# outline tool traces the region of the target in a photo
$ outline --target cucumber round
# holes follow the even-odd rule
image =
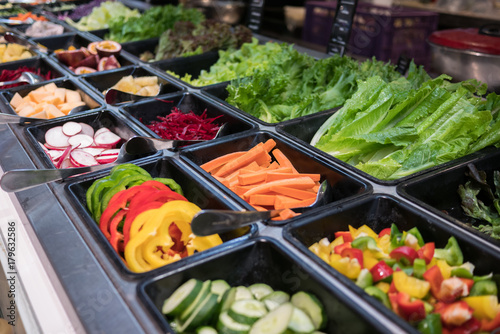
[[[294,307],[291,303],[284,303],[274,310],[267,314],[256,322],[254,323],[249,332],[249,334],[279,334],[286,333],[290,319],[291,319]]]
[[[210,326],[203,326],[196,329],[196,334],[218,334],[217,330]]]
[[[191,304],[197,296],[201,289],[203,284],[201,281],[193,278],[187,281],[174,291],[172,295],[169,298],[165,300],[162,309],[162,313],[166,315],[173,316],[177,316]]]
[[[216,280],[212,281],[211,290],[211,292],[218,295],[219,297],[219,301],[221,300],[225,292],[231,288],[229,284],[225,281],[220,279],[221,280]]]
[[[268,313],[267,309],[264,303],[260,301],[253,299],[247,300],[238,300],[233,303],[227,313],[236,321],[240,323],[251,325],[266,314]]]
[[[278,290],[276,291],[275,291],[263,298],[264,301],[268,300],[276,302],[279,304],[282,304],[290,301],[290,297],[289,294],[283,291]]]
[[[264,299],[263,302],[265,305],[268,311],[271,311],[275,309],[281,305],[281,304],[273,300],[268,300]]]
[[[239,300],[246,299],[244,300],[250,299],[254,299],[254,297],[250,290],[247,287],[243,286],[237,286],[236,289],[236,293],[235,300]]]
[[[265,297],[270,294],[274,291],[269,285],[262,283],[257,283],[250,286],[249,285],[249,289],[253,295],[255,299],[261,300]]]
[[[305,334],[306,333],[310,333],[314,331],[315,327],[311,319],[305,312],[298,308],[294,307],[293,311],[288,327],[291,330],[295,333]]]
[[[209,293],[194,310],[182,325],[180,328],[180,332],[190,332],[202,325],[207,324],[209,320],[211,320],[213,315],[216,310],[218,295]]]
[[[294,294],[291,299],[293,306],[297,307],[305,312],[311,319],[315,327],[315,330],[320,330],[326,325],[327,319],[325,310],[322,304],[317,297],[309,293],[301,291]]]
[[[250,329],[250,325],[243,324],[236,321],[231,317],[229,315],[227,311],[225,311],[220,314],[216,327],[219,333],[220,334],[247,334]]]
[[[208,280],[202,283],[202,286],[199,292],[194,300],[190,303],[188,307],[183,310],[180,314],[179,319],[182,323],[186,322],[187,320],[195,310],[198,306],[210,293],[211,282],[212,281]]]

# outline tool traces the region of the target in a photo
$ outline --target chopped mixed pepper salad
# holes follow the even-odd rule
[[[380,301],[387,307],[419,329],[423,333],[476,333],[490,332],[500,327],[500,309],[497,286],[492,274],[480,277],[474,275],[474,264],[464,261],[462,251],[456,239],[452,235],[444,248],[436,248],[434,242],[425,242],[416,226],[408,231],[400,232],[395,224],[377,234],[365,224],[357,229],[349,225],[349,231],[340,231],[335,233],[335,238],[332,242],[324,238],[310,246],[310,250],[338,271],[352,280],[367,293]]]
[[[223,240],[216,234],[205,237],[197,237],[192,233],[190,225],[192,219],[197,212],[201,210],[198,206],[188,201],[182,194],[181,188],[174,180],[167,178],[153,178],[146,170],[133,164],[124,164],[113,167],[110,175],[94,182],[86,193],[87,206],[93,217],[99,224],[100,229],[115,251],[120,255],[131,271],[139,273],[149,271],[176,261],[193,254],[221,244]]]
[[[193,278],[184,283],[174,291],[170,297],[165,300],[161,312],[166,315],[175,331],[181,333],[213,334],[222,333],[245,334],[298,333],[304,334],[309,333],[321,334],[320,330],[326,327],[327,321],[325,308],[316,296],[304,291],[298,291],[291,296],[284,291],[276,290],[264,283],[256,283],[247,287],[242,285],[232,287],[225,281],[220,279],[203,281]]]

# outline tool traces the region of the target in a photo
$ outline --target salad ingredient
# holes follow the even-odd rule
[[[388,234],[386,229],[378,235],[366,225],[356,228],[349,226],[350,240],[345,233],[337,234],[332,242],[324,238],[309,247],[312,252],[328,263],[335,269],[350,278],[367,293],[380,301],[424,333],[452,333],[458,332],[476,333],[480,331],[491,331],[490,322],[500,314],[500,306],[498,302],[496,282],[490,279],[491,275],[480,277],[473,276],[474,266],[468,262],[463,263],[463,255],[457,240],[452,236],[443,248],[435,248],[434,254],[429,262],[420,250],[427,245],[434,245],[433,243],[415,242],[410,245],[403,245],[409,234],[422,236],[417,228],[401,232],[393,223]],[[376,247],[366,248],[362,251],[361,257],[353,256],[348,251],[357,240],[367,238],[367,235],[374,240]],[[372,258],[376,261],[375,266],[370,262]],[[458,273],[471,278],[455,275]],[[406,248],[412,248],[413,252]]]
[[[185,282],[173,292],[171,296],[164,301],[162,312],[172,324],[177,333],[206,333],[218,332],[223,333],[282,333],[286,332],[303,333],[312,333],[325,327],[327,320],[324,307],[317,297],[310,293],[303,291],[299,291],[290,298],[286,292],[273,289],[265,284],[271,292],[265,297],[260,298],[248,292],[251,287],[239,286],[232,287],[226,282],[222,280],[210,281],[202,281],[194,278]],[[219,290],[212,288],[216,282],[222,283],[223,288]],[[271,299],[267,299],[272,296],[286,296],[286,298]],[[255,283],[259,286],[263,283]]]
[[[233,28],[227,24],[213,20],[206,20],[198,24],[188,21],[179,21],[170,29],[162,33],[154,55],[150,52],[140,56],[141,60],[146,61],[156,61],[184,56],[189,56],[193,55],[221,49],[238,49],[242,44],[251,42],[252,36],[251,32],[247,27],[240,25]]]
[[[150,8],[140,15],[129,16],[124,19],[116,15],[113,19],[109,20],[109,33],[104,38],[115,41],[119,43],[135,41],[151,38],[159,37],[165,31],[172,28],[177,21],[187,21],[198,24],[205,19],[204,15],[198,10],[194,8],[186,8],[181,5],[166,5],[164,6],[155,6]]]
[[[289,209],[311,205],[315,200],[321,176],[317,174],[298,173],[293,167],[291,163],[279,149],[275,149],[276,142],[270,139],[264,143],[260,143],[247,151],[229,153],[199,166],[258,210]],[[285,212],[281,219],[287,219],[296,215],[290,210]]]
[[[119,54],[122,48],[120,44],[116,42],[107,40],[104,41],[94,42],[95,44],[96,42],[95,47],[97,54],[101,57],[108,57],[112,55],[114,55],[115,56]]]
[[[484,100],[476,96],[485,94],[487,86],[472,80],[451,84],[447,75],[443,75],[437,78],[426,81],[422,84],[413,84],[411,79],[402,78],[388,83],[378,76],[374,76],[359,84],[357,90],[352,97],[319,128],[311,140],[312,145],[334,156],[379,179],[390,180],[398,179],[469,154],[490,145],[498,145],[500,139],[497,129],[500,124],[496,111],[500,106],[500,98],[494,93],[489,94]]]
[[[0,73],[0,82],[8,81],[12,81],[18,79],[22,73],[27,72],[33,73],[40,76],[45,80],[49,80],[55,78],[54,74],[50,70],[45,73],[44,74],[40,68],[26,67],[28,66],[22,66],[17,69],[13,70],[4,69]],[[17,83],[15,84],[0,86],[0,89],[6,89],[15,87],[28,84],[26,83]]]
[[[378,75],[385,81],[389,82],[402,76],[395,69],[393,65],[377,61],[374,59],[361,62],[348,57],[335,56],[316,60],[311,56],[301,53],[292,47],[287,47],[273,57],[268,66],[258,68],[249,76],[233,80],[227,88],[228,94],[227,102],[263,121],[271,123],[279,122],[334,108],[343,105],[346,99],[350,98],[357,88],[357,82],[368,78],[374,75]]]
[[[0,16],[4,17],[8,17],[19,14],[20,13],[25,13],[28,11],[27,10],[20,6],[12,4],[13,3],[4,3],[0,5]]]
[[[112,162],[116,160],[119,150],[114,149],[122,139],[108,129],[104,127],[95,132],[93,128],[84,123],[69,121],[60,126],[57,126],[49,129],[45,134],[45,144],[39,143],[53,163],[56,168],[67,168],[98,165]]]
[[[19,93],[16,92],[10,102],[10,104],[14,110],[19,116],[28,117],[50,119],[67,115],[73,108],[85,105],[79,92],[74,90],[57,87],[55,83],[50,83],[40,87],[29,92],[26,96],[22,97]]]
[[[467,216],[480,220],[481,224],[479,226],[473,225],[472,226],[482,232],[496,239],[500,239],[500,171],[493,171],[493,181],[494,187],[490,187],[487,182],[487,174],[483,171],[478,171],[473,164],[469,164],[466,174],[468,179],[465,184],[458,186],[458,193],[461,199],[461,204],[463,211]]]
[[[1,63],[14,61],[34,57],[34,55],[25,47],[21,45],[13,43],[9,43],[5,44],[0,44],[0,61]]]
[[[31,37],[46,37],[50,36],[59,35],[64,32],[64,27],[58,24],[46,21],[35,21],[32,25],[27,28],[24,34]]]
[[[109,0],[92,0],[91,2],[83,4],[80,5],[75,7],[75,9],[71,11],[71,13],[67,12],[58,16],[58,19],[64,21],[65,19],[78,20],[85,16],[87,16],[91,14],[93,9],[100,6],[100,5]]]
[[[163,116],[158,116],[158,121],[153,121],[146,125],[148,128],[164,139],[177,140],[209,140],[214,138],[220,126],[213,122],[222,116],[207,118],[206,109],[201,115],[197,115],[191,111],[187,113],[184,113],[176,107],[173,107],[170,114]]]
[[[19,13],[15,16],[10,17],[9,19],[14,20],[25,21],[29,19],[31,19],[35,21],[47,21],[47,20],[44,16],[40,15],[37,15],[29,11],[24,13]]]
[[[133,77],[132,75],[122,77],[115,85],[110,88],[119,90],[128,93],[143,96],[154,96],[159,95],[160,89],[158,82],[158,77],[154,76]]]
[[[105,52],[101,52],[101,55],[98,54],[97,45],[103,45],[103,49],[113,48],[117,55],[120,51],[122,46],[116,46],[114,42],[108,41],[101,41],[99,42],[92,42],[86,47],[82,47],[78,49],[73,46],[70,47],[66,50],[56,50],[55,53],[57,59],[65,65],[69,67],[69,69],[77,74],[91,73],[97,71],[103,71],[122,67],[121,66],[114,54],[114,51]],[[104,54],[111,54],[108,56],[104,56]]]
[[[133,17],[140,17],[140,12],[136,9],[131,9],[118,1],[104,1],[98,6],[93,8],[89,14],[80,18],[78,22],[72,21],[74,20],[68,17],[64,21],[77,29],[83,31],[88,31],[109,28],[110,21],[114,18],[117,20],[126,20]]]

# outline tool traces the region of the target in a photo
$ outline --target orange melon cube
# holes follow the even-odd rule
[[[19,116],[24,117],[31,117],[31,115],[36,114],[35,108],[34,107],[30,105],[26,105],[25,107],[21,109],[18,113]]]
[[[11,106],[15,109],[23,102],[23,99],[20,94],[16,92],[10,102]]]
[[[82,100],[80,95],[79,92],[67,89],[66,92],[66,96],[65,101],[66,103],[81,102]]]

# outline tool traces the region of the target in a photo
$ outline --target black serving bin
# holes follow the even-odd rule
[[[140,58],[141,54],[148,51],[154,54],[160,38],[153,38],[149,39],[122,43],[122,50],[127,52],[133,56],[139,61],[145,64],[150,64],[154,61],[147,62],[149,61],[142,61]]]
[[[350,225],[356,228],[366,225],[378,233],[394,224],[402,231],[406,231],[414,227],[418,228],[426,242],[435,242],[435,248],[444,248],[449,238],[453,235],[457,240],[464,255],[464,262],[469,261],[475,266],[474,274],[479,276],[493,273],[495,282],[500,283],[500,269],[497,264],[500,260],[500,248],[492,247],[488,243],[472,234],[430,216],[419,208],[411,205],[401,199],[389,195],[375,194],[349,203],[340,208],[328,211],[324,211],[314,216],[287,225],[283,230],[283,237],[324,268],[334,277],[361,296],[367,301],[390,317],[409,333],[419,333],[416,330],[390,310],[382,306],[378,301],[366,294],[352,281],[337,271],[310,251],[308,247],[326,237],[332,242],[335,238],[335,232],[342,231],[348,231]]]
[[[192,112],[197,115],[201,115],[205,113],[207,118],[218,118],[212,123],[221,125],[226,124],[220,136],[225,136],[251,130],[255,128],[253,124],[237,117],[220,106],[196,94],[190,93],[182,93],[166,97],[161,100],[152,100],[139,102],[119,108],[122,112],[133,117],[151,136],[160,137],[146,126],[153,121],[157,121],[159,116],[165,117],[171,113],[173,108],[177,108],[184,113]]]
[[[233,196],[244,206],[249,210],[255,210],[251,206],[242,199],[203,170],[199,166],[213,159],[226,154],[238,151],[247,151],[259,143],[272,139],[276,142],[275,148],[279,148],[291,162],[299,173],[308,173],[321,174],[321,182],[327,180],[332,187],[333,194],[331,203],[325,205],[325,207],[357,197],[368,193],[372,190],[371,186],[355,176],[345,172],[344,170],[333,164],[329,164],[322,161],[311,151],[273,133],[264,131],[260,131],[250,134],[244,134],[232,136],[212,142],[208,142],[202,146],[193,147],[189,147],[181,151],[181,158],[192,165],[205,175],[213,180],[223,189]],[[307,214],[317,212],[318,208],[302,214],[300,217]]]
[[[150,310],[154,318],[159,324],[164,332],[175,333],[167,320],[161,313],[163,302],[182,284],[193,277],[202,281],[209,280],[223,279],[231,286],[249,286],[256,283],[262,283],[267,284],[275,290],[285,291],[291,295],[299,291],[304,291],[314,294],[323,304],[328,320],[326,327],[323,332],[331,334],[338,333],[386,333],[390,332],[385,325],[384,321],[363,311],[362,306],[355,300],[346,297],[344,291],[335,288],[307,265],[296,258],[292,253],[288,252],[272,239],[264,238],[258,238],[212,256],[203,261],[198,261],[177,271],[168,273],[141,284],[139,288],[139,296]]]
[[[39,143],[45,143],[45,133],[50,129],[57,126],[61,126],[68,121],[81,122],[90,125],[96,130],[105,127],[123,139],[117,144],[117,149],[127,140],[135,136],[144,134],[141,129],[126,121],[125,119],[118,117],[112,112],[108,110],[100,110],[79,115],[56,119],[39,124],[29,126],[24,129],[26,136],[41,159],[42,159],[43,167],[48,168],[55,168],[50,159],[41,147]],[[137,157],[136,159],[142,158],[152,154],[145,154]]]
[[[472,164],[477,170],[484,171],[487,176],[487,181],[494,193],[493,171],[500,171],[500,152],[496,150],[487,154],[485,153],[473,160],[442,169],[434,173],[416,178],[401,184],[397,188],[397,192],[402,196],[460,227],[466,229],[487,240],[500,246],[500,239],[493,238],[481,232],[474,228],[482,224],[489,225],[487,222],[472,218],[466,215],[461,206],[461,199],[457,192],[460,185],[464,185],[469,179],[466,175],[469,171],[468,164]],[[480,198],[486,204],[492,207],[491,200],[487,198],[482,190]]]
[[[129,270],[119,256],[113,249],[99,228],[98,224],[91,216],[87,208],[86,193],[94,181],[109,175],[109,169],[107,171],[90,175],[81,180],[70,183],[67,189],[69,200],[82,217],[83,224],[94,233],[95,240],[108,254],[108,258],[124,276],[141,277],[153,276],[159,273],[172,270],[186,266],[196,259],[202,259],[225,248],[231,248],[257,232],[257,225],[244,227],[225,233],[220,234],[223,244],[172,263],[145,273],[135,273]],[[167,157],[156,157],[146,158],[133,163],[143,168],[150,173],[152,177],[171,178],[180,185],[187,200],[203,209],[241,210],[241,207],[229,199],[211,184],[197,175],[178,160]]]
[[[158,83],[162,84],[161,90],[158,96],[181,91],[184,87],[172,82],[161,76],[153,70],[151,70],[145,67],[135,66],[131,67],[121,68],[104,73],[97,72],[83,76],[83,80],[87,82],[95,92],[104,97],[103,92],[110,88],[125,76],[133,75],[133,77],[152,76],[158,77]],[[139,99],[149,99],[157,97],[155,96],[144,96]],[[126,103],[131,101],[122,101],[119,103]]]
[[[4,70],[16,70],[22,67],[27,67],[36,69],[40,69],[42,74],[46,74],[49,72],[52,74],[53,78],[52,80],[66,75],[46,58],[38,57],[34,57],[36,58],[31,58],[8,63],[0,64],[0,74]],[[46,84],[50,81],[45,81]]]
[[[12,114],[16,114],[13,108],[11,107],[10,102],[13,97],[15,93],[19,93],[23,97],[29,94],[31,91],[36,89],[47,84],[47,82],[43,82],[33,85],[23,86],[12,88],[1,92],[1,101],[4,102],[0,104],[0,108],[2,112]],[[52,81],[57,87],[69,89],[78,91],[82,97],[82,101],[84,101],[88,107],[89,110],[100,108],[101,104],[94,97],[87,93],[85,88],[81,87],[81,85],[72,79],[58,79]],[[58,118],[59,119],[66,119],[70,116],[66,115]],[[81,112],[87,112],[86,110]]]

